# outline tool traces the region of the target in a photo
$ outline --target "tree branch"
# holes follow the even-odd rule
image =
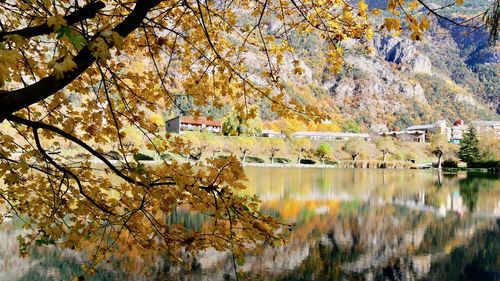
[[[16,90],[4,92],[0,94],[0,104],[2,105],[0,109],[0,122],[8,116],[17,111],[27,107],[48,97],[54,94],[72,82],[95,62],[96,59],[88,47],[92,44],[88,43],[73,59],[77,66],[75,70],[68,72],[61,80],[52,75],[48,76],[33,84],[23,88]],[[124,37],[128,36],[131,32],[138,28],[149,11],[161,2],[161,0],[138,0],[132,12],[111,31],[117,32],[120,36]]]
[[[83,186],[78,177],[74,173],[60,165],[46,153],[41,144],[38,133],[38,129],[41,127],[32,127],[33,132],[36,145],[39,151],[45,159],[51,163],[55,167],[66,175],[67,175],[74,179],[77,183],[80,194],[96,207],[106,213],[114,215],[113,211],[108,210],[108,208],[98,203],[84,191]]]
[[[66,139],[71,141],[79,145],[94,156],[100,160],[114,172],[114,173],[127,182],[132,184],[136,184],[147,188],[151,187],[151,184],[135,180],[126,175],[116,168],[111,162],[98,152],[92,148],[87,144],[81,140],[59,128],[42,122],[38,122],[30,120],[25,119],[17,116],[11,115],[6,118],[7,120],[30,127],[34,129],[39,128],[47,130],[55,133]],[[173,185],[173,182],[165,182],[161,185]]]
[[[459,22],[454,20],[449,17],[444,16],[435,11],[439,10],[437,9],[433,9],[426,4],[423,0],[417,0],[422,6],[439,19],[441,19],[451,23],[457,26],[463,27],[474,28],[478,29],[478,26],[472,25],[466,25],[465,23],[470,20],[468,20],[462,21],[464,22]]]
[[[66,21],[68,26],[69,26],[87,19],[95,17],[95,16],[99,10],[104,8],[105,4],[101,1],[96,1],[98,2],[93,2],[75,11],[71,14],[67,16],[63,17]],[[27,27],[22,29],[6,32],[0,32],[0,41],[5,41],[5,36],[10,35],[19,35],[25,38],[29,38],[42,35],[51,33],[54,30],[46,23],[37,26]]]

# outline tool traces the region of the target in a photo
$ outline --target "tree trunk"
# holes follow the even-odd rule
[[[247,151],[246,150],[243,152],[242,163],[246,163],[245,162],[247,155]]]
[[[300,164],[301,158],[300,154],[297,159],[297,164]]]
[[[383,155],[383,162],[386,162],[386,160],[388,152],[385,152],[384,150]]]
[[[438,156],[438,161],[437,168],[440,169],[442,168],[442,153],[439,153]]]
[[[273,164],[274,160],[274,155],[271,155],[271,159],[269,160],[271,160],[271,164]]]
[[[442,187],[442,171],[441,168],[438,172],[438,188]]]
[[[355,162],[358,156],[358,153],[352,153],[351,156],[353,161]]]

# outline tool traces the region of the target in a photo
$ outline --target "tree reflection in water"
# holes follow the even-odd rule
[[[474,212],[480,189],[490,189],[494,187],[495,183],[495,174],[474,173],[476,174],[472,175],[472,174],[463,179],[459,180],[460,191],[460,195],[463,199],[470,212]]]

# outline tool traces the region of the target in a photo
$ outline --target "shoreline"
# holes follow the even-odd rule
[[[244,167],[271,168],[290,168],[309,169],[313,168],[320,169],[367,169],[390,170],[434,170],[439,171],[439,169],[432,167],[432,163],[427,163],[417,164],[413,167],[389,167],[385,168],[375,167],[347,167],[339,166],[338,164],[334,165],[330,164],[302,164],[262,163],[242,163],[243,168]],[[500,171],[498,168],[469,168],[465,167],[453,168],[447,168],[443,167],[440,171],[447,172],[456,172],[463,171],[470,172],[499,173]],[[138,162],[143,164],[154,165],[158,165],[164,163],[164,161],[158,160],[148,161],[142,160]],[[111,164],[116,165],[123,164],[120,160],[108,160]],[[90,161],[94,164],[104,164],[104,162],[98,159],[94,159]],[[171,161],[165,161],[168,163]],[[389,165],[392,162],[388,162]]]
[[[271,168],[304,168],[337,169],[366,169],[389,170],[432,170],[439,171],[439,169],[426,164],[422,164],[418,165],[414,168],[401,167],[389,168],[363,167],[341,167],[337,165],[317,164],[310,165],[306,164],[281,164],[259,163],[244,163],[243,167]],[[441,171],[444,172],[457,172],[461,171],[472,172],[499,172],[498,168],[468,168],[465,167],[461,168],[442,168]]]

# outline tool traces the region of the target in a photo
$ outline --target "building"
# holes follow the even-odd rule
[[[424,143],[426,140],[426,135],[425,131],[421,130],[414,130],[412,131],[395,131],[383,132],[378,135],[385,137],[387,137],[385,136],[391,137],[394,139],[400,140],[406,142],[415,142]]]
[[[472,124],[471,125],[475,127],[479,134],[480,133],[491,133],[494,135],[495,139],[500,139],[500,121],[474,121],[470,123]]]
[[[464,124],[463,120],[459,119],[458,119],[454,122],[452,127],[447,127],[446,133],[447,139],[450,142],[457,144],[461,142],[465,133],[470,128]]]
[[[217,120],[209,120],[204,117],[179,116],[178,116],[167,121],[165,127],[167,132],[174,133],[181,133],[184,131],[207,131],[215,133],[218,133],[222,131],[222,122]]]
[[[355,133],[333,132],[322,132],[308,131],[304,131],[302,132],[297,132],[292,134],[293,139],[294,138],[308,138],[314,140],[345,140],[354,138],[357,139],[363,139],[367,141],[371,140],[370,139],[370,135],[368,134]]]
[[[260,137],[277,138],[285,138],[285,135],[283,133],[271,130],[263,130],[259,135]]]
[[[429,135],[432,134],[447,134],[447,129],[446,120],[440,120],[435,123],[431,124],[417,125],[408,127],[405,131],[408,132],[414,132],[423,131],[425,135],[425,140],[429,142]]]
[[[449,142],[456,143],[460,143],[463,138],[464,133],[468,130],[468,128],[461,119],[457,119],[453,124],[453,126],[449,127],[447,125],[446,120],[440,120],[435,123],[431,124],[417,125],[406,128],[406,132],[412,132],[416,133],[422,130],[425,134],[425,141],[429,141],[430,134],[440,134],[444,135]]]

